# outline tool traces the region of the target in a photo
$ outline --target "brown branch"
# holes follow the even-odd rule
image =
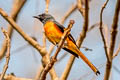
[[[57,56],[61,49],[63,45],[65,40],[70,32],[71,29],[74,23],[74,22],[75,21],[71,20],[68,26],[69,27],[65,29],[67,30],[65,30],[63,35],[58,45],[58,47],[54,55],[51,59],[50,63],[46,65],[46,66],[43,71],[41,75],[40,80],[45,80],[46,78],[46,76],[49,71],[53,66],[57,59]]]
[[[80,47],[82,48],[86,51],[93,51],[93,50],[87,47],[83,46]]]
[[[11,12],[11,19],[12,17],[15,22],[17,19],[17,17],[20,12],[26,1],[27,0],[14,0],[14,2]],[[6,45],[6,41],[5,39],[2,45],[2,47],[0,51],[0,61],[4,56],[7,48]],[[13,30],[12,26],[10,25],[8,25],[8,30],[7,31],[10,38],[11,38]]]
[[[99,28],[102,39],[102,40],[104,44],[104,48],[106,57],[109,62],[110,60],[110,58],[109,57],[107,48],[108,48],[106,43],[102,29],[103,22],[102,21],[102,17],[103,11],[105,8],[109,0],[106,0],[106,1],[102,7],[101,9],[100,16],[100,27]]]
[[[72,55],[71,55],[69,60],[68,61],[68,62],[65,68],[63,73],[62,74],[60,78],[60,80],[67,80],[67,78],[69,74],[73,64],[75,60],[75,57]]]
[[[109,46],[109,42],[108,37],[109,37],[108,32],[109,30],[107,25],[103,25],[104,32],[105,36],[104,34],[105,38],[104,36],[106,42],[106,46]],[[109,49],[108,51],[109,48],[107,48],[108,53],[109,53]]]
[[[5,75],[3,80],[32,80],[34,79],[23,78],[17,77],[13,75]]]
[[[84,18],[85,15],[85,9],[83,7],[82,0],[77,0],[77,7],[79,11]]]
[[[107,59],[106,68],[105,75],[104,76],[104,80],[109,80],[110,72],[111,74],[112,64],[112,59],[115,45],[115,42],[117,34],[118,22],[119,14],[120,4],[120,0],[117,0],[116,5],[115,11],[113,19],[113,21],[111,29],[111,37],[110,42],[109,53],[111,62],[110,63]]]
[[[48,53],[49,55],[53,52],[55,45],[51,44],[49,48]]]
[[[80,48],[81,45],[86,36],[86,34],[88,29],[89,19],[88,21],[89,7],[89,1],[87,0],[85,0],[85,11],[84,22],[83,29],[81,33],[79,38],[78,39],[76,43],[79,48]],[[75,56],[71,55],[70,59],[68,61],[66,68],[64,70],[64,72],[63,72],[61,77],[59,78],[62,80],[66,80],[69,74],[75,59]],[[67,74],[66,75],[66,73],[67,73]]]
[[[67,55],[67,53],[65,53],[59,58],[57,63],[64,59]]]
[[[66,13],[61,20],[61,24],[64,24],[65,20],[77,9],[77,5],[75,4],[76,5],[72,5],[72,6]]]
[[[89,18],[88,20],[89,16],[88,13],[89,15],[89,1],[87,0],[85,2],[85,15],[84,20],[83,29],[81,33],[80,32],[80,36],[78,40],[78,45],[81,45],[83,41],[86,36],[87,30],[88,30]]]
[[[6,62],[3,69],[2,73],[0,77],[0,80],[3,80],[5,74],[8,68],[8,66],[10,58],[10,39],[8,35],[7,31],[2,28],[1,27],[3,34],[4,32],[4,35],[6,38],[7,51],[6,56]]]
[[[49,61],[50,60],[49,55],[46,55],[47,53],[46,49],[38,44],[35,40],[30,37],[17,25],[12,18],[7,15],[7,13],[5,13],[0,7],[0,13],[2,17],[3,15],[4,19],[7,19],[5,20],[9,22],[8,23],[12,25],[12,26],[24,39],[35,48],[38,50],[42,57],[46,58],[43,60],[44,64],[47,64]],[[51,76],[55,78],[57,77],[55,71],[53,67],[50,71]]]
[[[89,32],[95,28],[96,27],[100,25],[100,23],[96,23],[92,25],[91,25],[87,32]]]
[[[43,34],[43,47],[47,48],[46,47],[46,37],[44,33]]]
[[[50,0],[45,0],[46,5],[45,12],[46,13],[48,13],[48,11]],[[46,37],[44,33],[43,34],[43,47],[47,48],[46,47]]]
[[[119,46],[116,52],[114,53],[113,58],[115,58],[120,52],[120,43]]]
[[[42,72],[44,68],[43,67],[42,65],[41,65],[38,71],[37,72],[37,73],[34,79],[37,80],[39,80]]]
[[[45,14],[46,13],[48,13],[48,11],[50,0],[45,0],[46,4]]]
[[[27,41],[41,53],[41,55],[46,55],[43,53],[47,53],[42,51],[43,47],[41,46],[33,39],[26,34],[24,32],[15,22],[12,18],[7,15],[7,13],[5,13],[0,7],[0,13],[2,17],[3,15],[4,19],[7,19],[5,20],[9,22],[9,24],[11,24],[14,29]]]

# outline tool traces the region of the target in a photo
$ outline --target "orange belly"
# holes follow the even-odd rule
[[[62,34],[63,34],[59,29],[57,26],[57,25],[50,21],[48,21],[44,26],[45,34],[49,41],[50,41],[54,44],[58,44],[61,39]]]

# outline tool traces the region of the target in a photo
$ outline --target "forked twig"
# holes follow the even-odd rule
[[[119,46],[116,52],[114,53],[113,58],[115,58],[120,52],[120,43]]]
[[[5,74],[8,68],[8,66],[10,58],[10,39],[8,35],[7,31],[2,28],[1,27],[3,34],[4,32],[4,35],[6,39],[7,50],[6,57],[6,62],[3,69],[2,73],[0,77],[0,80],[3,80]]]
[[[106,1],[102,7],[101,9],[100,16],[100,27],[99,28],[102,39],[102,40],[104,44],[104,48],[106,56],[108,61],[110,61],[110,59],[108,53],[109,52],[107,48],[108,48],[106,41],[104,37],[104,35],[102,29],[103,22],[102,21],[102,17],[103,11],[105,8],[109,0],[106,0]]]

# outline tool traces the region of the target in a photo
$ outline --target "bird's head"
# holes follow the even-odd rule
[[[49,14],[44,13],[42,14],[41,14],[37,16],[33,16],[33,17],[39,19],[44,25],[46,22],[47,21],[54,21],[55,20],[54,17]]]

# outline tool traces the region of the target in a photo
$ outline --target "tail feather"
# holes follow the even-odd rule
[[[96,75],[100,74],[99,70],[92,64],[82,52],[78,50],[78,54],[87,65],[94,71]]]

